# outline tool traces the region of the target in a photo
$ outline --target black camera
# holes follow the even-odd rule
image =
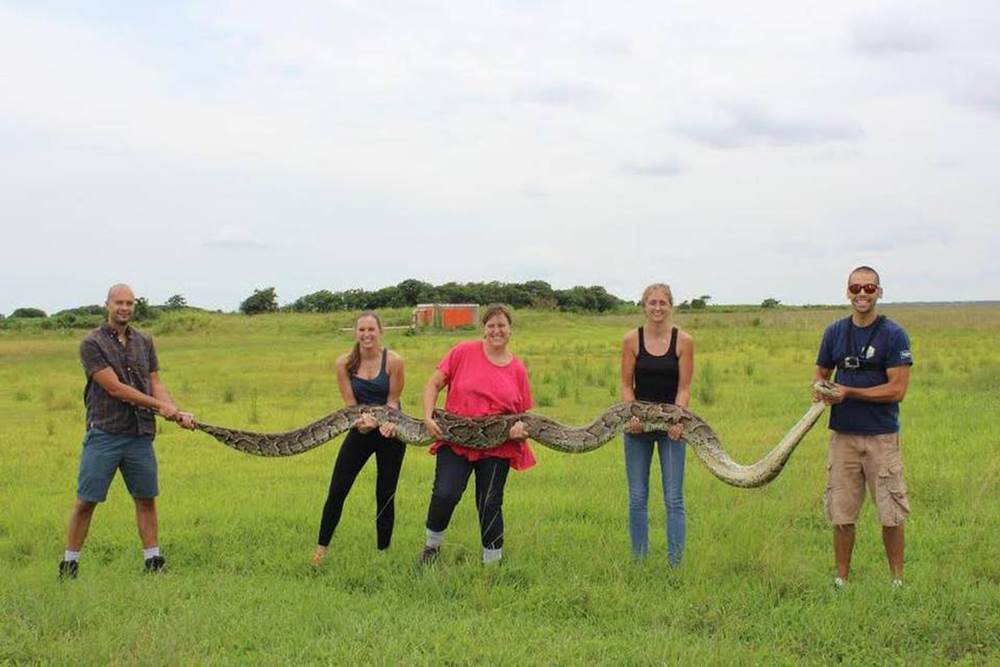
[[[854,356],[848,356],[843,359],[842,363],[842,367],[846,370],[858,370],[861,366],[861,361],[858,357]]]

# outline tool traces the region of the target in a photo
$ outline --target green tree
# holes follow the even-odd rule
[[[557,303],[554,290],[548,282],[537,280],[532,280],[523,284],[523,288],[531,296],[530,305],[537,308],[552,308],[556,307]]]
[[[414,279],[408,279],[399,283],[396,287],[398,293],[397,298],[399,302],[398,306],[414,306],[420,303],[434,302],[435,298],[435,288],[431,284]]]
[[[594,311],[603,312],[614,308],[624,302],[610,294],[602,286],[592,286],[588,287],[576,286],[568,290],[556,290],[555,296],[558,307],[563,310],[578,311]]]
[[[711,295],[703,295],[699,297],[691,300],[691,308],[696,309],[703,309],[707,307],[707,302],[711,299]]]
[[[368,304],[371,299],[370,293],[365,290],[356,288],[350,289],[340,293],[345,309],[350,310],[362,310],[368,308]]]
[[[137,297],[135,300],[135,304],[133,316],[133,320],[139,322],[151,320],[155,319],[159,317],[159,312],[154,309],[149,303],[147,298],[143,297]]]
[[[761,307],[766,309],[775,308],[780,304],[779,300],[770,297],[761,302]]]
[[[402,301],[401,294],[395,286],[391,286],[378,289],[373,292],[369,292],[367,303],[363,307],[367,309],[377,309],[389,307],[397,307],[405,305]]]
[[[163,307],[168,310],[178,310],[187,307],[186,299],[180,294],[175,294],[168,298]]]
[[[239,308],[242,313],[250,315],[269,312],[274,312],[278,310],[277,297],[275,287],[269,287],[261,290],[255,289],[253,294],[246,299],[241,303]]]
[[[288,309],[297,312],[331,312],[343,307],[343,298],[338,294],[333,293],[328,290],[322,290],[303,296],[296,300]]]

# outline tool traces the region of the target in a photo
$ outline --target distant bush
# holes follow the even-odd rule
[[[86,316],[95,315],[103,317],[106,315],[106,307],[102,305],[93,304],[95,305],[86,305],[59,311],[53,314],[52,317],[57,317],[70,314],[78,316]]]
[[[779,300],[772,298],[767,298],[761,303],[761,307],[766,309],[775,308],[780,304]]]
[[[70,312],[52,316],[41,322],[41,328],[46,330],[55,329],[93,329],[99,327],[105,320],[104,314],[98,315],[78,315]]]
[[[16,308],[11,315],[12,318],[44,318],[48,316],[45,311],[41,309],[30,307],[23,307],[21,308]]]

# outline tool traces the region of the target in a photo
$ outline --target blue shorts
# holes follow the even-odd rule
[[[92,502],[104,502],[116,470],[120,469],[129,493],[135,498],[153,498],[158,495],[157,464],[153,448],[153,436],[125,436],[109,434],[96,428],[91,428],[84,439],[79,473],[77,495],[81,500]]]

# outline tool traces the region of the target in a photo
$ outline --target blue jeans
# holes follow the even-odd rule
[[[683,494],[684,469],[686,448],[686,442],[670,440],[665,432],[652,432],[640,434],[624,434],[625,459],[629,493],[629,530],[633,555],[638,558],[644,557],[648,550],[648,504],[650,468],[654,446],[658,443],[663,493],[666,510],[666,531],[669,563],[673,566],[679,565],[683,554],[686,532],[686,517]]]

